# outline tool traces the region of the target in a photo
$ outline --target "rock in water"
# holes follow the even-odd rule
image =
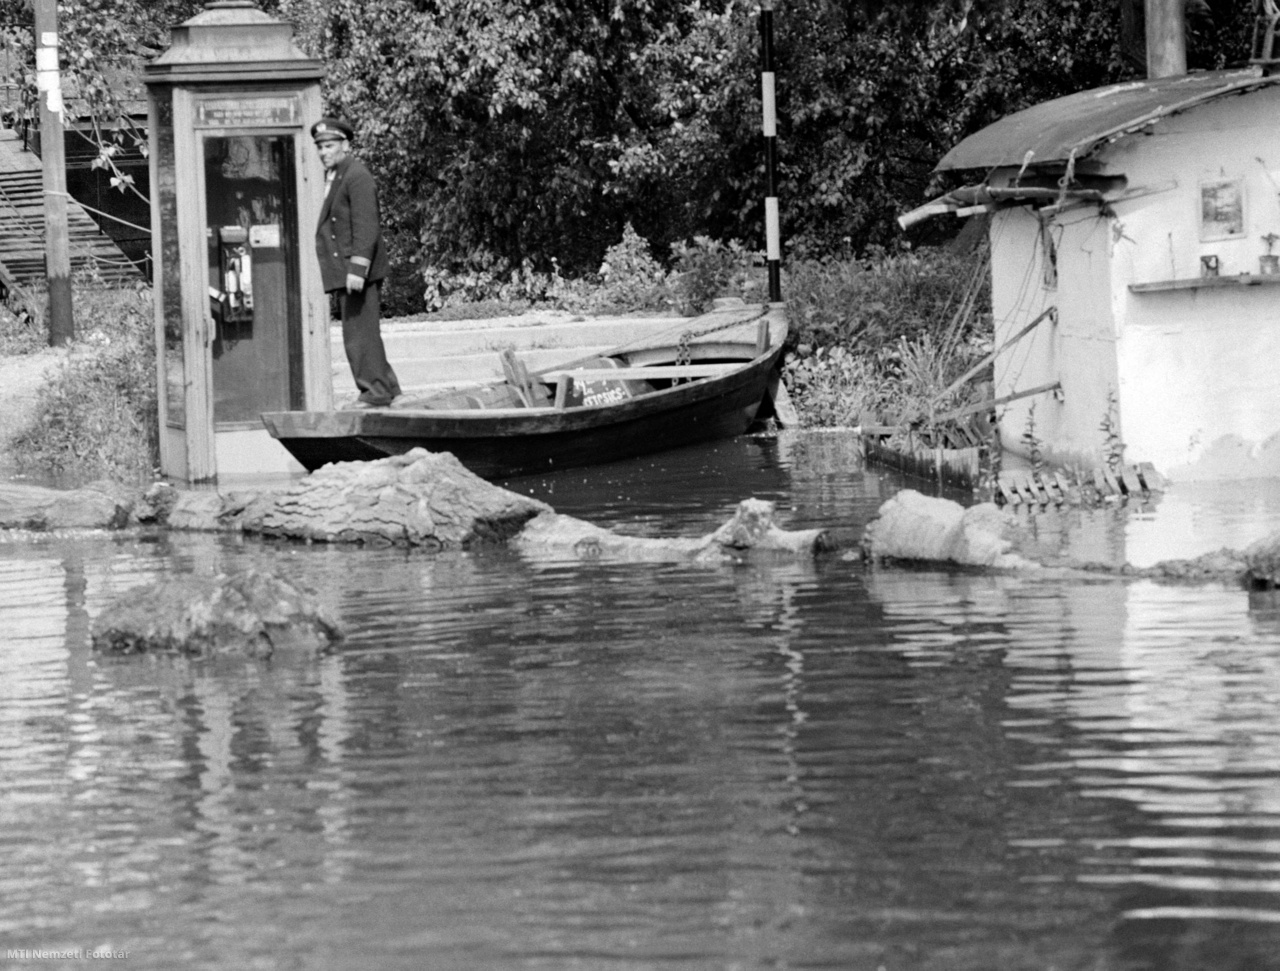
[[[313,472],[294,486],[259,498],[247,505],[240,526],[245,532],[325,542],[355,542],[457,548],[480,542],[503,542],[517,534],[532,517],[551,510],[546,503],[497,487],[474,474],[450,453],[432,453],[418,447],[405,454],[375,461],[334,463]]]
[[[1013,538],[1016,525],[1010,516],[991,503],[983,503],[967,509],[950,500],[925,496],[913,490],[902,490],[882,505],[866,529],[863,541],[864,552],[871,559],[945,562],[1002,569],[1036,569],[1037,564],[1015,552]]]
[[[740,502],[732,518],[708,538],[723,549],[738,550],[749,549],[811,554],[816,550],[828,548],[826,532],[820,529],[792,531],[781,529],[774,522],[776,507],[772,501],[750,498]]]
[[[190,575],[168,578],[150,586],[128,592],[99,615],[92,625],[91,637],[94,650],[113,654],[164,653],[195,657],[229,655],[266,658],[282,647],[322,653],[342,637],[342,628],[313,595],[284,578],[262,570],[253,569],[210,577]]]
[[[131,499],[123,495],[123,490],[100,483],[69,491],[0,482],[0,528],[37,530],[78,529],[120,529],[129,522],[133,504]]]
[[[513,540],[515,547],[528,554],[538,555],[570,553],[580,559],[599,559],[643,561],[686,560],[717,562],[753,551],[809,556],[828,547],[826,531],[818,529],[791,531],[782,529],[774,523],[775,503],[750,497],[740,502],[733,518],[713,533],[697,538],[649,538],[623,535],[550,510],[531,520]]]
[[[1276,533],[1250,544],[1244,551],[1243,557],[1247,571],[1246,577],[1251,588],[1259,590],[1271,590],[1280,588],[1280,533]]]
[[[641,562],[694,559],[706,549],[705,540],[693,538],[649,538],[624,535],[564,514],[548,511],[532,519],[512,541],[514,547],[527,555],[560,557],[567,556],[584,560],[637,561]]]

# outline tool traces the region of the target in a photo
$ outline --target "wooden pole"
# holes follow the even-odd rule
[[[944,399],[963,385],[985,367],[992,363],[998,355],[1024,337],[1034,329],[1044,320],[1051,317],[1056,321],[1057,317],[1057,310],[1056,306],[1045,310],[1018,332],[986,355],[976,364],[949,385],[945,390],[934,397],[935,402]]]
[[[773,12],[774,0],[761,0],[760,26],[762,41],[762,75],[763,132],[765,145],[766,177],[765,220],[766,224],[766,261],[768,276],[768,298],[771,303],[781,302],[780,277],[780,233],[776,178],[776,121],[774,56],[773,43]]]
[[[1147,73],[1149,78],[1159,78],[1187,74],[1186,53],[1185,0],[1145,0],[1145,26]]]
[[[49,304],[48,330],[50,344],[56,346],[68,343],[74,336],[70,266],[64,138],[62,113],[63,107],[58,58],[57,0],[34,0],[37,80],[40,117],[40,146],[43,169],[46,273]]]

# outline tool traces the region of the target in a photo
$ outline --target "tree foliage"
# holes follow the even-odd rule
[[[86,120],[99,153],[95,166],[113,170],[112,182],[122,190],[131,189],[132,179],[115,167],[115,158],[127,147],[145,149],[146,133],[135,107],[144,97],[138,68],[145,60],[161,52],[169,44],[169,28],[201,10],[201,0],[60,0],[57,5],[60,73],[63,95],[79,120]],[[0,40],[7,55],[5,82],[18,85],[22,95],[20,104],[11,109],[5,124],[34,123],[38,113],[35,67],[34,0],[0,0]]]
[[[763,239],[759,10],[755,0],[270,0],[260,6],[295,23],[300,44],[327,63],[326,95],[330,111],[347,115],[357,127],[357,148],[379,175],[394,251],[403,267],[590,272],[630,222],[664,260],[674,244],[701,236],[759,246]],[[941,155],[966,135],[1006,114],[1039,101],[1143,73],[1140,0],[778,0],[775,13],[779,108],[779,166],[784,237],[791,252],[831,253],[901,245],[895,217],[941,187],[931,170]],[[155,52],[166,45],[168,28],[199,10],[199,0],[62,0],[63,64],[102,122],[105,145],[129,124],[104,64]],[[1249,5],[1227,0],[1187,0],[1189,62],[1194,69],[1237,65],[1247,58]],[[12,25],[30,21],[30,0],[0,0],[0,12]]]
[[[832,0],[806,0],[804,16],[793,8],[782,29],[779,57],[789,66],[783,83],[787,101],[781,134],[790,236],[797,244],[825,252],[846,243],[859,251],[870,245],[891,246],[899,236],[894,220],[899,213],[918,204],[934,186],[931,172],[938,159],[960,139],[1003,115],[1046,99],[1112,81],[1128,72],[1118,49],[1118,26],[1112,5],[1081,0],[1046,0],[1009,9],[948,9],[910,19],[868,18]]]
[[[665,256],[672,243],[697,235],[762,241],[764,162],[760,135],[758,7],[739,0],[352,0],[285,0],[291,10],[308,9],[309,38],[331,67],[328,91],[335,107],[356,119],[372,160],[389,180],[395,219],[427,262],[460,267],[479,259],[590,270],[629,221]],[[1123,12],[1137,0],[922,0],[893,4],[839,0],[788,0],[775,13],[784,235],[793,249],[823,252],[896,246],[902,239],[895,218],[937,188],[932,166],[959,139],[1005,114],[1049,98],[1140,74]],[[1229,0],[1192,0],[1189,13],[1192,66],[1211,67],[1243,61],[1248,27]]]
[[[725,0],[555,0],[515,3],[504,0],[336,0],[305,17],[314,49],[331,67],[327,90],[331,107],[348,115],[358,127],[361,152],[381,171],[394,222],[421,242],[426,259],[463,264],[493,254],[515,267],[528,260],[548,265],[552,258],[571,271],[593,268],[630,219],[648,239],[673,239],[690,233],[703,208],[686,202],[717,179],[701,166],[721,148],[707,126],[706,93],[724,82],[731,34]],[[663,150],[672,147],[694,156],[684,163]],[[654,191],[664,171],[677,180]]]

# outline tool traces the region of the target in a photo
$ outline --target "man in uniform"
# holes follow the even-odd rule
[[[341,307],[344,347],[360,395],[351,408],[386,408],[401,393],[397,378],[388,361],[380,330],[380,286],[388,271],[388,259],[381,235],[377,190],[373,177],[363,163],[349,153],[353,128],[341,119],[325,117],[312,126],[311,133],[326,173],[326,191],[316,235],[316,247],[325,291],[337,294]]]

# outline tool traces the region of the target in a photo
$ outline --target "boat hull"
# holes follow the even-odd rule
[[[421,448],[434,452],[450,452],[475,473],[491,480],[598,464],[741,434],[751,426],[766,396],[769,378],[779,359],[782,347],[775,347],[721,376],[687,383],[607,405],[588,407],[434,411],[409,409],[269,413],[262,416],[268,429],[308,471],[332,462],[379,459]]]

